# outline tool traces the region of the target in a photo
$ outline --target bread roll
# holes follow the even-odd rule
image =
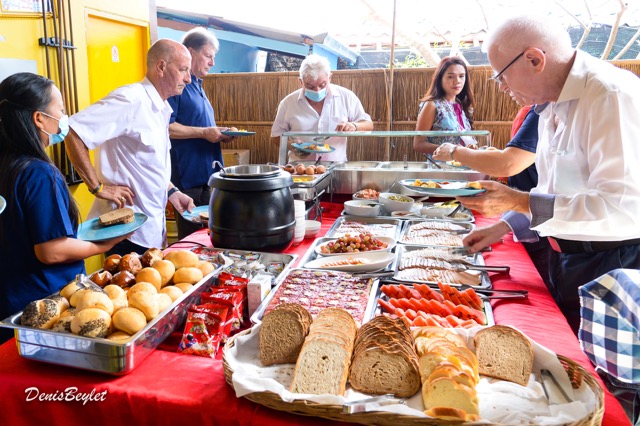
[[[71,333],[71,321],[72,321],[74,317],[73,315],[69,315],[64,317],[60,317],[56,322],[51,329],[53,331]]]
[[[148,292],[138,292],[129,297],[129,307],[136,308],[143,312],[147,321],[150,321],[156,317],[159,313],[159,307],[157,298],[157,294],[153,294]]]
[[[135,282],[135,276],[129,271],[122,271],[117,273],[112,277],[111,283],[119,286],[123,288],[133,285]]]
[[[88,278],[96,284],[101,287],[105,287],[106,285],[110,284],[112,278],[112,274],[108,271],[105,270],[101,271],[96,271]]]
[[[127,292],[127,298],[130,299],[133,295],[137,293],[144,292],[149,293],[153,295],[157,294],[157,292],[156,288],[153,284],[146,282],[139,282],[131,287]]]
[[[55,294],[48,297],[46,298],[49,299],[54,300],[59,306],[61,314],[62,313],[66,311],[70,306],[69,301],[65,298],[59,294]]]
[[[110,272],[112,275],[116,274],[119,270],[119,264],[121,259],[121,255],[117,254],[113,254],[113,255],[108,256],[103,263],[103,270]]]
[[[140,259],[143,267],[151,267],[156,261],[163,260],[164,256],[163,251],[158,248],[150,248],[144,253]]]
[[[131,307],[119,309],[112,317],[114,327],[131,335],[133,335],[145,327],[147,323],[146,315],[139,309]]]
[[[203,274],[201,270],[196,267],[182,267],[177,269],[175,273],[173,278],[174,282],[194,284],[198,282],[203,279]]]
[[[198,256],[194,253],[190,251],[186,250],[176,250],[167,253],[164,258],[172,262],[175,266],[176,270],[183,267],[195,267],[199,260]]]
[[[209,274],[215,270],[214,266],[211,262],[207,261],[200,260],[196,266],[202,273],[203,277]]]
[[[161,278],[161,286],[163,287],[170,284],[175,273],[176,269],[174,265],[171,261],[164,259],[165,260],[156,261],[152,267],[160,272]]]
[[[142,269],[142,265],[138,254],[134,253],[130,253],[123,256],[120,261],[118,268],[120,272],[124,271],[128,271],[135,275]]]
[[[173,285],[183,292],[183,293],[187,293],[193,286],[193,284],[187,283],[177,283]]]
[[[87,337],[105,337],[110,333],[111,327],[111,317],[108,313],[101,309],[95,308],[88,308],[77,312],[71,322],[71,329],[72,333]]]
[[[162,293],[166,294],[171,298],[172,302],[176,300],[181,297],[184,293],[181,289],[173,285],[172,285],[164,287],[160,291],[160,293]]]
[[[128,306],[128,300],[125,292],[123,295],[113,299],[111,299],[114,306],[114,313],[123,308],[129,307]]]
[[[114,311],[114,305],[112,301],[107,294],[90,291],[81,294],[77,302],[76,308],[78,312],[88,308],[93,308],[102,309],[110,315],[112,315]]]
[[[138,272],[136,276],[136,283],[143,282],[147,282],[152,284],[159,291],[162,287],[162,276],[158,270],[151,267],[145,267]]]
[[[77,311],[75,307],[69,307],[69,308],[60,314],[60,319],[68,317],[73,317]]]
[[[118,342],[128,340],[131,336],[125,332],[123,331],[118,330],[105,337],[109,340]]]
[[[126,299],[126,294],[125,290],[121,287],[114,284],[112,284],[105,286],[103,290],[111,300],[124,296]]]
[[[21,324],[27,326],[35,327],[43,329],[50,329],[59,319],[61,313],[59,305],[55,300],[49,299],[42,299],[30,302],[25,308],[21,317]]]
[[[79,284],[75,281],[72,281],[60,290],[60,295],[70,301],[71,296],[77,291],[84,288]]]
[[[94,292],[93,290],[84,288],[84,289],[79,290],[72,294],[69,300],[70,306],[75,307],[77,307],[79,299],[85,294]]]
[[[160,293],[155,297],[157,297],[159,312],[161,312],[169,306],[170,306],[173,301],[169,295],[164,293]]]

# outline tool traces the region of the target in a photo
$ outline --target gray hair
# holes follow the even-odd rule
[[[300,67],[299,73],[300,79],[305,80],[305,77],[310,78],[316,80],[321,76],[319,75],[323,73],[330,77],[331,71],[330,64],[327,58],[316,54],[311,54],[304,59]]]
[[[200,50],[204,46],[208,45],[212,47],[216,53],[219,49],[219,42],[215,34],[206,29],[202,27],[195,27],[189,31],[183,36],[182,43],[185,47],[194,49],[195,51]]]
[[[548,16],[524,15],[509,18],[501,23],[489,32],[482,46],[482,51],[486,53],[495,46],[499,52],[518,53],[533,47],[543,50],[549,58],[565,58],[573,52],[570,36],[562,26],[552,18]]]

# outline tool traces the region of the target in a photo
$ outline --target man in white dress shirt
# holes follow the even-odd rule
[[[538,185],[529,193],[521,192],[495,182],[481,182],[487,193],[477,197],[458,198],[466,206],[491,217],[509,210],[521,213],[510,218],[509,223],[516,237],[524,239],[531,228],[548,239],[554,249],[550,267],[553,296],[575,332],[579,329],[580,315],[578,287],[616,268],[640,268],[640,132],[640,79],[633,74],[573,48],[569,36],[564,29],[545,18],[528,16],[509,19],[489,34],[485,46],[500,89],[524,100],[528,104],[537,104],[540,117],[538,132],[540,138],[535,161],[539,177]],[[465,238],[465,243],[474,251],[495,242],[495,236],[480,229]]]
[[[352,91],[331,83],[331,73],[329,61],[325,57],[315,54],[311,54],[302,63],[299,71],[301,88],[288,95],[280,102],[271,132],[272,142],[279,146],[281,135],[286,132],[348,132],[373,130],[373,124],[370,117],[365,111],[359,99]],[[347,161],[347,137],[332,137],[322,142],[332,146],[336,150],[323,156],[323,161]],[[302,160],[315,160],[315,156],[312,157],[290,146],[297,140],[289,137],[289,161]]]
[[[190,81],[191,57],[188,50],[181,44],[172,40],[162,39],[153,44],[147,54],[147,75],[141,82],[120,87],[87,108],[73,115],[69,120],[70,132],[66,139],[66,150],[73,165],[96,198],[88,217],[96,217],[115,208],[131,206],[135,212],[142,212],[148,216],[147,222],[127,239],[115,246],[109,253],[125,254],[131,252],[143,253],[147,248],[164,246],[165,236],[165,208],[168,199],[179,212],[195,207],[190,197],[178,191],[171,182],[170,142],[168,130],[169,120],[172,110],[167,101],[170,96],[178,95]],[[91,164],[88,149],[96,149],[96,169]]]

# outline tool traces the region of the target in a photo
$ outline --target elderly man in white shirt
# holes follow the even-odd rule
[[[66,148],[71,161],[91,192],[96,198],[89,214],[89,219],[116,208],[131,206],[135,212],[142,212],[148,216],[147,222],[127,239],[115,246],[108,253],[125,254],[131,252],[143,253],[147,248],[164,246],[165,236],[165,208],[168,199],[180,213],[195,208],[191,198],[178,191],[170,181],[171,167],[169,152],[170,146],[168,127],[172,110],[167,101],[169,97],[179,94],[190,81],[190,70],[191,58],[187,49],[180,43],[165,39],[155,42],[148,52],[146,77],[140,82],[118,88],[102,99],[72,116],[69,121],[71,129],[66,141]],[[95,170],[91,164],[88,149],[97,149]]]
[[[580,311],[578,287],[616,268],[640,268],[640,146],[637,142],[640,130],[640,80],[637,76],[571,47],[570,38],[564,29],[545,18],[529,16],[509,19],[493,31],[485,42],[492,67],[499,71],[495,77],[502,90],[523,99],[529,104],[547,105],[540,112],[539,141],[536,159],[539,181],[530,194],[514,190],[494,182],[480,182],[487,192],[479,197],[459,198],[466,207],[478,210],[485,215],[495,215],[508,210],[519,212],[508,219],[516,237],[524,238],[529,228],[548,238],[554,250],[550,271],[554,298],[576,333],[580,322]],[[495,234],[479,229],[465,238],[465,244],[475,251],[496,241]]]
[[[359,99],[352,91],[337,85],[330,83],[331,73],[329,61],[325,58],[316,54],[311,54],[302,63],[299,71],[301,88],[288,95],[280,102],[271,132],[272,141],[279,146],[281,135],[286,132],[348,132],[373,130],[373,124],[370,117],[365,111]],[[323,160],[330,161],[347,161],[347,137],[332,137],[323,142],[336,149],[332,153],[323,154]],[[290,145],[297,140],[293,138],[289,138],[289,161],[316,159],[296,149]]]

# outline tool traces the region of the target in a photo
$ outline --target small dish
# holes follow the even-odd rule
[[[342,252],[333,253],[327,252],[323,252],[323,247],[325,247],[331,243],[337,242],[341,238],[336,238],[330,239],[319,244],[315,247],[315,251],[317,255],[324,256],[335,256],[347,254],[358,253],[381,252],[390,252],[394,248],[396,243],[394,239],[389,237],[374,237],[378,240],[387,246],[382,248],[377,249],[359,252],[352,252],[348,253]]]
[[[297,149],[304,152],[311,153],[329,153],[335,151],[335,148],[327,144],[322,143],[318,142],[308,142],[304,143],[293,143],[292,146]]]
[[[221,132],[223,135],[237,137],[248,136],[257,134],[255,133],[257,132],[247,131],[236,131],[226,130]]]
[[[380,192],[374,189],[363,189],[353,194],[353,199],[358,200],[378,201],[379,196]]]
[[[390,264],[395,258],[395,254],[387,252],[362,252],[364,253],[343,254],[345,255],[326,257],[320,257],[305,264],[304,267],[311,269],[327,269],[348,272],[373,272],[384,268]]]
[[[305,220],[305,238],[311,238],[317,235],[321,228],[321,224],[319,221],[311,220]]]
[[[390,214],[395,211],[411,211],[414,205],[414,200],[410,197],[401,194],[395,193],[388,193],[384,192],[379,194],[379,201],[386,212]]]
[[[197,223],[201,223],[203,222],[200,216],[200,213],[208,213],[209,211],[209,207],[210,206],[207,205],[203,206],[198,206],[194,208],[191,212],[189,212],[185,210],[183,214],[182,213],[182,217],[188,221],[189,221]]]
[[[361,199],[356,200],[351,200],[345,201],[344,206],[344,210],[346,214],[351,215],[361,216],[368,217],[374,217],[380,215],[380,204],[375,201],[371,200]]]

